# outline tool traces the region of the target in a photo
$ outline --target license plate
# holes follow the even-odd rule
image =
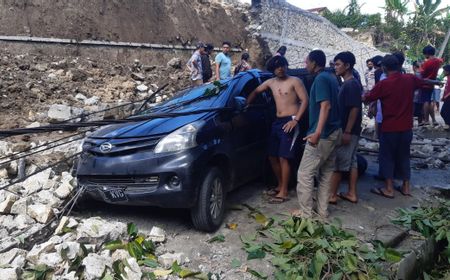
[[[108,200],[113,201],[111,202],[126,201],[128,200],[126,195],[124,191],[121,189],[116,189],[112,190],[108,190],[104,192]]]

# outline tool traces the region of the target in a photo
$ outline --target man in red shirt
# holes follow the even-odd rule
[[[450,64],[443,66],[444,73],[445,75],[447,80],[443,95],[442,100],[444,103],[441,109],[440,113],[445,122],[445,123],[448,127],[445,129],[450,130]]]
[[[394,174],[401,177],[403,181],[403,186],[395,189],[405,195],[410,196],[410,146],[412,139],[413,115],[413,98],[415,90],[431,84],[439,84],[439,82],[433,81],[425,81],[411,74],[401,74],[399,61],[395,55],[386,55],[382,61],[382,65],[388,77],[376,84],[374,88],[367,94],[363,97],[363,101],[368,102],[380,100],[382,105],[383,117],[381,128],[379,156],[380,166],[380,174],[385,180],[385,188],[374,188],[370,192],[389,198],[394,198],[394,188],[393,184]]]
[[[435,57],[435,48],[429,45],[423,48],[423,54],[426,58],[425,62],[421,65],[421,77],[424,79],[436,80],[439,68],[442,66],[443,60]],[[431,84],[423,88],[421,92],[423,107],[423,120],[424,120],[422,124],[429,125],[429,117],[431,116],[432,121],[433,125],[437,125],[435,118],[433,106],[431,104],[431,98],[434,88]]]

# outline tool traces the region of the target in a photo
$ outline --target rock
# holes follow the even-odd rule
[[[13,214],[27,214],[27,204],[28,206],[31,202],[31,198],[29,197],[23,197],[14,202],[13,207],[12,205],[10,213]]]
[[[63,233],[63,230],[64,228],[67,224],[69,220],[70,219],[66,216],[63,216],[60,220],[60,221],[56,229],[55,228],[55,233],[53,234],[58,235],[59,235]]]
[[[164,242],[166,238],[166,235],[164,230],[158,227],[154,226],[151,230],[149,236],[150,239],[154,242]]]
[[[39,255],[40,256],[37,262],[38,265],[42,265],[43,264],[51,268],[55,268],[59,266],[63,261],[63,259],[60,254],[56,252],[51,252],[53,253]]]
[[[98,103],[100,99],[98,96],[94,96],[90,98],[89,98],[84,101],[84,103],[86,106],[90,106],[94,105]]]
[[[140,81],[144,81],[145,80],[145,76],[139,73],[132,73],[131,76],[134,80]]]
[[[158,261],[163,267],[167,268],[171,267],[174,262],[176,261],[179,265],[183,265],[185,263],[186,259],[186,257],[184,253],[167,253],[158,257]]]
[[[21,263],[17,260],[16,259],[21,256],[23,258],[27,255],[27,251],[22,249],[16,248],[14,248],[6,252],[0,254],[0,267],[2,267],[13,264],[19,264]]]
[[[52,208],[61,205],[62,201],[53,195],[53,192],[48,190],[41,190],[35,197],[34,202],[46,205]]]
[[[176,58],[173,58],[169,61],[167,62],[167,66],[177,69],[181,69],[182,65],[182,60],[180,58],[174,57]]]
[[[82,264],[85,268],[85,272],[84,275],[86,279],[86,280],[90,280],[99,279],[101,278],[107,266],[110,267],[112,266],[111,260],[108,260],[108,259],[97,254],[91,253],[89,253],[87,257],[83,259]]]
[[[14,194],[10,194],[8,195],[7,195],[6,199],[0,203],[0,213],[6,214],[10,213],[12,207],[14,203],[14,202],[18,200],[18,196]]]
[[[73,187],[70,183],[70,182],[65,181],[55,190],[55,194],[58,198],[63,199],[67,198],[71,193],[73,191]]]
[[[83,221],[77,228],[77,241],[84,243],[94,243],[92,244],[102,243],[113,240],[121,239],[125,237],[127,228],[126,224],[118,222],[108,222],[98,217],[93,217]]]
[[[148,86],[144,85],[145,84],[141,84],[137,86],[136,89],[140,92],[146,92],[148,90]]]
[[[14,161],[10,163],[7,167],[8,176],[13,177],[17,175],[18,173],[18,165],[17,161]]]
[[[50,73],[49,75],[48,73],[48,77],[47,75],[48,79],[52,80],[56,80],[57,79],[57,75],[54,73]]]
[[[10,176],[8,176],[8,172],[6,168],[2,168],[1,170],[0,168],[0,178],[6,179]]]
[[[3,280],[18,280],[20,275],[20,270],[18,267],[14,267],[12,268],[0,268],[0,272],[1,278]]]
[[[126,260],[131,257],[128,251],[123,249],[118,249],[113,252],[111,258],[113,263],[118,260]]]
[[[52,105],[51,105],[47,114],[49,119],[53,121],[63,121],[71,118],[72,116],[72,110],[70,106],[59,104],[54,104]]]
[[[43,72],[47,70],[48,69],[48,65],[43,63],[42,64],[38,64],[34,66],[34,69],[39,70],[37,71]]]
[[[142,277],[142,272],[135,258],[130,257],[127,260],[128,265],[127,266],[126,265],[124,269],[126,276],[126,278],[124,278],[130,280],[137,279],[141,279]]]
[[[76,258],[77,256],[81,256],[82,254],[82,250],[80,244],[76,242],[65,242],[63,243],[55,246],[55,248],[58,254],[65,260],[72,260]]]
[[[20,230],[27,228],[31,225],[35,223],[35,221],[29,216],[25,214],[20,214],[15,217],[14,222],[16,223],[16,227]]]
[[[3,228],[5,228],[10,231],[16,228],[16,223],[14,221],[14,216],[10,215],[4,215],[0,216],[0,224],[1,224]]]
[[[426,155],[428,156],[432,154],[434,149],[432,145],[430,144],[424,144],[426,145],[421,145],[420,147],[420,151]]]
[[[71,76],[71,80],[75,82],[82,81],[86,81],[88,77],[87,73],[85,71],[78,69],[73,69],[68,72],[71,72],[71,75],[69,74]]]
[[[433,162],[433,166],[438,169],[444,169],[446,166],[444,162],[439,159],[437,159]]]
[[[44,253],[49,253],[55,250],[55,244],[52,242],[48,241],[38,245],[34,245],[33,247],[28,253],[26,257],[27,260],[33,264],[37,264],[40,255]]]
[[[39,127],[42,125],[38,122],[34,122],[26,126],[26,128],[34,128]]]
[[[87,99],[88,98],[84,95],[80,93],[78,93],[75,97],[76,101],[77,100],[83,101]]]
[[[4,156],[9,154],[12,153],[11,147],[9,143],[9,142],[4,141],[0,141],[0,156]]]
[[[27,211],[28,215],[37,221],[44,224],[48,222],[53,216],[54,214],[51,207],[50,207],[46,205],[38,204],[34,204],[29,206]]]
[[[379,144],[374,142],[368,142],[365,146],[366,149],[373,150],[378,150],[379,146]]]
[[[59,276],[54,275],[52,279],[53,280],[79,280],[79,278],[80,277],[76,276],[76,271],[71,271],[71,272],[64,275],[57,275]]]

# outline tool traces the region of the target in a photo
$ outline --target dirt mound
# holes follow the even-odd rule
[[[12,55],[4,52],[0,59],[0,93],[2,100],[0,107],[1,129],[23,127],[33,122],[46,122],[47,110],[51,104],[61,104],[93,110],[120,102],[128,102],[144,98],[166,83],[170,84],[161,94],[159,100],[166,98],[176,91],[189,85],[189,75],[181,68],[175,68],[171,66],[143,65],[137,61],[131,65],[126,65],[104,61],[97,61],[86,58],[70,58],[29,55]],[[96,100],[92,102],[94,106],[86,106],[86,100],[94,96]]]

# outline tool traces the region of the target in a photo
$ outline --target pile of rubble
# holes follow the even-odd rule
[[[89,218],[81,221],[76,219],[64,216],[61,220],[53,236],[46,241],[35,245],[29,250],[14,248],[0,254],[0,273],[3,279],[22,279],[25,275],[42,272],[48,272],[52,279],[68,280],[83,279],[103,279],[107,275],[113,275],[118,272],[114,270],[116,261],[122,261],[127,264],[123,267],[123,279],[141,279],[146,272],[161,276],[167,275],[171,273],[170,269],[175,261],[179,266],[189,262],[183,253],[170,253],[158,251],[158,246],[155,251],[159,256],[152,256],[154,261],[152,267],[137,261],[136,256],[131,256],[129,250],[112,248],[105,245],[109,242],[117,242],[122,241],[126,243],[130,237],[127,231],[127,224],[120,222],[109,222],[97,217]],[[154,245],[165,241],[166,237],[164,230],[154,227],[150,233],[144,237]]]
[[[189,84],[189,76],[181,59],[175,57],[164,66],[150,65],[144,65],[137,61],[128,66],[106,61],[97,61],[87,58],[68,58],[28,55],[12,55],[3,51],[0,60],[0,94],[2,98],[0,109],[2,121],[0,128],[4,129],[29,126],[34,127],[53,121],[60,121],[78,115],[83,112],[97,111],[114,105],[144,99],[154,93],[158,88],[167,83],[168,87],[151,101],[158,102],[169,97],[179,89],[186,88]]]
[[[417,135],[414,135],[411,147],[411,157],[415,159],[414,168],[425,169],[431,168],[442,169],[450,168],[450,139],[444,138],[436,138],[434,139],[424,138]],[[360,150],[364,151],[373,152],[378,152],[379,148],[379,142],[368,138],[363,138],[359,140]]]

